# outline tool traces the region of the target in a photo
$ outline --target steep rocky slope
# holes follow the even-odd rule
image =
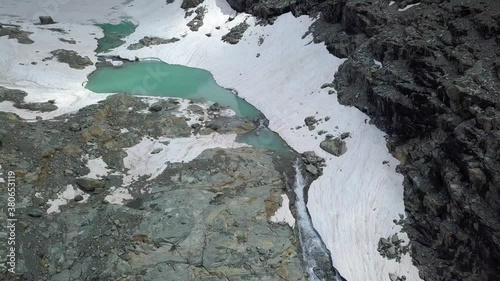
[[[404,1],[374,0],[345,0],[251,1],[229,0],[230,5],[237,10],[249,12],[266,19],[290,11],[296,15],[306,14],[315,15],[321,12],[319,19],[311,28],[317,42],[323,41],[334,56],[350,58],[340,67],[334,81],[341,103],[355,106],[372,117],[374,122],[389,134],[388,147],[402,163],[398,170],[405,175],[405,204],[408,217],[405,227],[412,241],[412,256],[424,280],[496,280],[500,274],[500,120],[500,2],[492,0],[476,1],[468,0],[408,0]]]
[[[285,223],[272,223],[273,214],[280,208],[288,209],[282,197],[287,191],[283,173],[275,152],[229,143],[223,137],[228,134],[242,134],[256,127],[252,122],[237,116],[226,117],[211,111],[206,104],[172,99],[143,99],[122,94],[110,96],[105,100],[51,120],[26,121],[14,113],[0,112],[0,166],[15,173],[18,203],[14,216],[4,208],[0,212],[1,219],[16,217],[16,244],[18,248],[15,276],[5,271],[8,247],[1,247],[0,280],[238,280],[283,280],[306,281],[306,276],[299,255],[298,240],[293,228]],[[0,99],[22,101],[25,92],[0,88]],[[226,126],[217,129],[217,135],[208,126],[222,117]],[[5,223],[0,229],[2,243],[7,244],[7,227]],[[7,192],[1,192],[0,199],[7,203]]]

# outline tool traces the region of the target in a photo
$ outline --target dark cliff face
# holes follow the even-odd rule
[[[405,203],[408,219],[405,227],[412,241],[412,256],[424,280],[499,280],[500,272],[500,2],[496,0],[416,0],[396,1],[391,7],[388,0],[303,0],[288,2],[273,8],[273,1],[229,0],[242,4],[243,10],[263,17],[290,10],[296,15],[321,13],[321,18],[310,28],[316,40],[325,42],[329,51],[336,56],[349,58],[340,68],[335,77],[335,85],[341,103],[355,106],[372,117],[375,123],[389,134],[388,147],[402,163],[398,170],[405,175]],[[397,11],[409,5],[418,4],[404,11]]]
[[[346,1],[340,16],[332,17],[334,23],[342,26],[341,45],[334,36],[327,42],[330,50],[338,56],[349,56],[349,60],[339,69],[335,81],[341,103],[355,106],[373,117],[376,123],[391,135],[388,145],[393,153],[402,163],[399,170],[405,175],[405,205],[409,218],[406,228],[413,242],[413,257],[425,280],[497,280],[500,273],[500,82],[498,52],[500,48],[500,3],[496,1],[425,1],[405,11],[398,11],[398,4],[388,7],[388,1]],[[399,9],[413,2],[399,3]],[[377,66],[374,60],[381,62],[383,67]]]

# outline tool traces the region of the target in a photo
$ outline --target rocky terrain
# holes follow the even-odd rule
[[[23,44],[31,44],[35,42],[33,40],[29,38],[30,32],[25,31],[21,30],[19,26],[13,25],[8,25],[0,23],[0,37],[4,36],[8,36],[9,39],[17,39],[18,43]]]
[[[297,15],[307,14],[316,16],[321,11],[319,19],[310,29],[317,42],[325,42],[329,51],[335,56],[348,59],[339,69],[334,82],[341,103],[355,106],[372,117],[372,121],[389,134],[387,147],[402,163],[398,169],[405,177],[405,204],[408,217],[405,221],[405,229],[410,236],[412,257],[424,280],[497,280],[500,273],[500,102],[500,3],[494,0],[475,1],[471,0],[298,0],[294,1],[264,0],[251,1],[231,0],[227,2],[235,9],[251,13],[271,23],[273,17],[289,11]]]
[[[229,32],[222,37],[222,41],[226,42],[230,44],[236,44],[240,41],[243,36],[244,32],[246,31],[249,26],[246,22],[243,22],[232,28]]]
[[[168,148],[179,141],[207,139],[217,147],[215,131],[221,134],[244,134],[256,128],[254,122],[235,116],[226,116],[223,108],[175,99],[143,99],[125,95],[112,95],[100,103],[86,107],[73,114],[35,122],[27,122],[13,113],[0,112],[0,163],[4,170],[15,170],[17,187],[17,228],[18,258],[16,278],[0,276],[1,280],[94,280],[159,280],[167,276],[172,280],[305,280],[307,277],[298,254],[298,239],[292,228],[286,223],[272,223],[271,218],[282,205],[282,195],[286,193],[293,199],[293,192],[286,187],[284,165],[276,165],[285,161],[270,150],[251,148],[239,143],[233,148],[214,148],[205,150],[189,162],[189,154],[182,157],[188,161],[172,161],[158,171],[166,159],[180,148]],[[22,92],[2,88],[0,99],[22,103]],[[1,225],[2,240],[5,236],[5,226]],[[182,147],[198,145],[187,142]],[[2,248],[0,256],[4,256],[6,248]],[[152,142],[157,146],[146,146]]]
[[[53,99],[46,102],[40,103],[28,103],[24,101],[24,97],[28,94],[19,90],[13,90],[0,86],[0,102],[9,101],[13,103],[14,107],[21,109],[26,109],[34,111],[43,112],[49,112],[57,109],[58,107],[55,105]]]
[[[93,65],[93,64],[89,57],[83,57],[76,52],[72,50],[57,49],[57,50],[52,51],[49,53],[53,56],[45,58],[43,61],[47,60],[51,60],[55,58],[56,58],[58,62],[64,63],[68,64],[71,68],[78,69],[83,69],[89,66]]]
[[[166,39],[158,37],[152,37],[146,36],[142,39],[140,39],[138,43],[136,43],[132,44],[127,47],[128,50],[137,50],[142,48],[151,46],[155,45],[159,45],[172,43],[180,40],[179,38],[173,37],[169,39]]]

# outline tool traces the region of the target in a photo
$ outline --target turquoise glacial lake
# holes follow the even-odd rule
[[[175,97],[196,100],[202,100],[216,102],[233,110],[239,116],[253,120],[264,117],[262,113],[252,105],[238,96],[233,91],[218,85],[210,72],[201,69],[164,63],[160,61],[141,61],[125,63],[119,67],[101,67],[90,76],[86,88],[97,93],[125,93],[134,95],[145,96]],[[237,141],[251,145],[258,148],[265,148],[282,152],[288,151],[289,147],[279,135],[265,127],[261,125],[258,129],[245,135],[238,136]]]

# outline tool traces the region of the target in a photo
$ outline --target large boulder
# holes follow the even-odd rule
[[[325,151],[337,157],[342,155],[347,151],[347,147],[345,142],[341,139],[339,138],[336,138],[332,139],[327,139],[321,142],[320,144],[320,148],[321,148]]]
[[[55,23],[51,16],[40,16],[39,18],[41,26],[42,25],[54,24]]]
[[[78,188],[85,192],[93,192],[97,189],[101,189],[105,187],[105,184],[100,180],[89,178],[77,178],[75,182]]]

